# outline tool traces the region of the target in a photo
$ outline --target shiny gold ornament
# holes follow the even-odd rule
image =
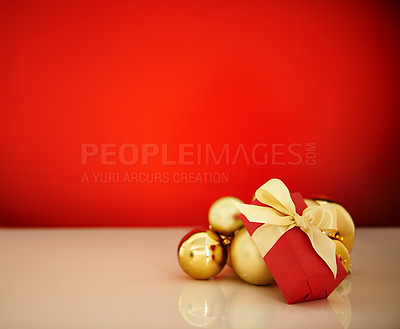
[[[213,230],[217,232],[227,236],[232,235],[239,229],[244,226],[240,219],[240,212],[235,206],[232,201],[234,201],[242,203],[242,201],[234,197],[227,196],[219,199],[212,204],[210,208],[208,216],[210,225],[211,225]]]
[[[352,251],[355,235],[355,226],[351,216],[344,207],[337,203],[324,200],[314,200],[319,204],[323,204],[330,203],[335,205],[337,218],[337,224],[338,230],[335,235],[339,235],[339,239],[344,243],[350,253]]]
[[[336,254],[347,272],[349,272],[350,268],[350,254],[348,250],[344,244],[340,240],[336,239],[331,239],[335,242],[336,246]]]
[[[247,231],[246,228],[242,228],[234,237],[230,246],[230,256],[233,268],[238,276],[245,281],[251,284],[258,285],[266,285],[272,283],[274,280],[262,257]]]
[[[190,276],[196,279],[207,279],[211,278],[220,272],[226,264],[227,254],[226,247],[223,246],[221,238],[215,232],[208,230],[193,230],[186,235],[181,241],[178,247],[178,257],[179,263],[183,270]]]

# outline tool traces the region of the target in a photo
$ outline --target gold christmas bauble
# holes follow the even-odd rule
[[[227,236],[232,235],[239,229],[244,226],[240,219],[240,212],[235,206],[232,201],[242,203],[241,200],[234,197],[226,196],[228,197],[223,197],[214,202],[210,207],[208,216],[210,225],[212,226],[212,229],[219,233]]]
[[[350,254],[348,250],[344,244],[340,241],[336,239],[331,239],[335,242],[336,246],[336,254],[341,262],[346,271],[349,272],[350,268]]]
[[[234,237],[230,246],[230,257],[233,268],[238,276],[245,281],[251,284],[258,285],[266,285],[272,283],[274,280],[267,266],[253,241],[245,228],[242,228]]]
[[[179,263],[185,273],[196,279],[207,279],[211,278],[220,272],[226,264],[227,254],[226,248],[222,244],[221,238],[215,232],[208,230],[193,230],[186,235],[181,241],[178,247],[178,257]]]
[[[334,205],[336,210],[337,220],[337,231],[335,235],[338,235],[340,240],[344,243],[350,253],[352,251],[355,235],[355,226],[351,216],[344,207],[337,203],[332,202],[324,200],[314,200],[319,204],[323,204],[330,203]]]

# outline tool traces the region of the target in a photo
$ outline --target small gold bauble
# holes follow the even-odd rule
[[[230,246],[230,256],[233,268],[238,276],[245,281],[251,284],[258,285],[266,285],[272,283],[274,280],[266,264],[253,241],[245,228],[242,228],[234,237]]]
[[[220,272],[226,264],[227,254],[226,247],[222,245],[220,237],[215,232],[208,230],[193,230],[186,235],[181,241],[178,247],[178,257],[179,263],[183,270],[190,276],[196,279],[207,279],[211,278]]]
[[[336,234],[340,236],[342,242],[344,243],[350,253],[352,251],[355,235],[355,226],[351,216],[344,207],[337,203],[324,200],[314,200],[320,205],[328,203],[335,205],[336,212],[337,218],[337,230]]]
[[[337,239],[331,239],[335,242],[336,246],[336,254],[347,272],[349,272],[350,268],[350,254],[344,243],[343,243]]]
[[[232,235],[239,229],[244,226],[240,219],[240,212],[235,206],[232,201],[242,203],[242,201],[234,197],[227,196],[219,199],[212,204],[210,208],[208,216],[210,225],[211,225],[213,230],[224,235]]]

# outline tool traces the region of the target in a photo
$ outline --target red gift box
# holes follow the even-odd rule
[[[337,271],[336,279],[334,277],[332,271],[315,251],[312,246],[308,236],[303,232],[299,228],[295,227],[283,234],[263,258],[282,292],[286,300],[289,304],[319,299],[326,298],[340,283],[347,275],[346,271],[336,255]],[[291,197],[296,207],[296,212],[300,215],[307,206],[299,193],[290,193]],[[263,224],[251,222],[242,214],[241,217],[243,223],[250,235]],[[255,199],[252,204],[260,206],[267,206]]]

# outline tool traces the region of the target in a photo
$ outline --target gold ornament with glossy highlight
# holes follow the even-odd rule
[[[269,270],[257,248],[246,229],[247,228],[242,228],[234,237],[230,246],[230,257],[232,264],[232,266],[238,276],[245,281],[254,285],[266,285],[272,283],[274,280]]]
[[[210,225],[212,226],[212,229],[219,233],[227,236],[232,235],[239,229],[244,226],[240,219],[240,212],[235,206],[232,201],[242,203],[242,201],[234,197],[226,196],[228,197],[223,197],[214,202],[210,207],[208,216]]]
[[[186,274],[196,279],[210,279],[221,271],[226,264],[227,256],[226,246],[223,246],[221,238],[215,232],[208,230],[193,230],[186,235],[181,241],[178,247],[178,258],[180,265]]]

